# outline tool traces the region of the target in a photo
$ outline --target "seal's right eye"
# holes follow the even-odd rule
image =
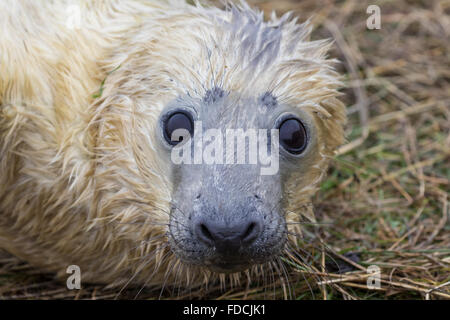
[[[184,112],[175,112],[165,119],[164,124],[164,135],[167,142],[171,145],[176,145],[184,140],[188,140],[193,134],[194,126],[192,118],[190,115]],[[181,129],[184,131],[176,132],[174,131]],[[186,134],[189,133],[189,136]]]

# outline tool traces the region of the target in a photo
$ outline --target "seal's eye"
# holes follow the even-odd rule
[[[172,145],[175,145],[179,143],[184,140],[187,140],[193,133],[194,127],[192,117],[186,113],[182,112],[176,112],[171,115],[165,119],[164,124],[164,135],[167,142]],[[185,129],[179,132],[174,132],[179,129]],[[187,137],[187,131],[190,134]]]
[[[296,118],[288,118],[281,123],[279,127],[279,135],[280,143],[283,148],[290,153],[295,154],[299,154],[303,152],[306,147],[307,143],[307,137],[306,130],[304,126],[300,120]]]

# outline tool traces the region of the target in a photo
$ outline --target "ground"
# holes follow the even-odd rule
[[[406,0],[365,1],[353,0],[288,0],[258,1],[249,1],[269,15],[273,9],[279,14],[291,11],[302,21],[311,17],[315,28],[313,39],[333,38],[336,44],[329,55],[342,61],[337,67],[344,75],[343,99],[348,107],[347,143],[341,148],[314,202],[317,223],[305,225],[305,237],[302,249],[304,260],[289,264],[289,284],[278,274],[269,286],[259,283],[222,289],[216,287],[183,293],[168,287],[164,292],[143,289],[137,298],[144,299],[167,298],[210,298],[229,299],[233,298],[354,299],[450,299],[450,51],[450,1]],[[81,290],[68,291],[64,283],[55,281],[50,275],[43,275],[28,265],[4,253],[0,253],[0,298],[19,299],[84,298],[134,298],[140,288],[125,288],[119,296],[118,291],[99,286],[83,285]],[[369,30],[365,22],[370,15],[366,11],[369,5],[378,5],[381,10],[381,29]],[[367,286],[367,267],[376,265],[380,268],[380,285]]]

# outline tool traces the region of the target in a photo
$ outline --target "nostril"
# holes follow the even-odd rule
[[[255,241],[259,234],[259,228],[260,230],[258,223],[254,222],[251,222],[248,226],[245,231],[242,235],[242,241],[246,243],[249,243]]]
[[[209,246],[213,246],[221,250],[236,250],[242,246],[249,246],[259,237],[261,229],[261,224],[259,220],[244,221],[240,220],[232,224],[224,222],[214,222],[202,220],[197,222],[194,227],[194,231],[198,239]]]
[[[246,238],[252,235],[253,232],[255,228],[255,224],[256,225],[253,221],[248,227],[242,237],[243,240],[245,241]]]
[[[208,227],[203,223],[201,223],[197,225],[196,232],[199,238],[204,242],[210,245],[214,244],[215,239]]]
[[[201,224],[200,229],[201,227],[201,232],[205,238],[209,239],[209,240],[213,241],[214,239],[209,230],[204,224]]]

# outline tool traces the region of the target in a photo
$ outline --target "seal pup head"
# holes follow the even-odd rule
[[[101,144],[96,148],[100,152],[97,185],[103,192],[97,216],[121,222],[134,222],[127,226],[117,224],[116,237],[146,243],[141,253],[136,253],[140,263],[136,270],[142,278],[155,277],[155,269],[173,271],[173,277],[167,275],[164,281],[175,280],[185,265],[192,275],[192,270],[223,273],[239,272],[256,265],[268,263],[282,255],[289,240],[294,243],[302,216],[312,217],[310,201],[337,147],[343,142],[344,106],[338,99],[340,83],[332,65],[335,61],[327,58],[330,41],[309,41],[310,23],[299,24],[288,15],[265,22],[261,14],[244,4],[225,11],[213,8],[187,7],[164,14],[158,19],[143,24],[142,31],[126,40],[127,54],[118,51],[108,65],[121,67],[109,75],[105,85],[100,108],[103,118],[96,135]],[[227,132],[235,128],[235,149],[227,155]],[[197,149],[196,134],[202,134],[203,148]],[[191,150],[191,163],[180,161]],[[238,147],[242,132],[245,140],[243,148]],[[265,150],[268,158],[261,157],[261,150]],[[223,151],[214,141],[222,141]],[[256,154],[256,164],[250,160]]]
[[[169,237],[172,249],[185,262],[205,266],[214,271],[221,272],[241,271],[252,265],[265,263],[279,256],[287,239],[287,231],[284,211],[286,194],[285,186],[293,170],[298,170],[308,164],[308,156],[316,146],[314,125],[310,116],[300,109],[281,103],[269,91],[257,96],[244,97],[238,92],[226,92],[220,88],[216,87],[207,91],[201,100],[185,96],[179,97],[164,110],[160,118],[160,140],[170,154],[168,162],[172,163],[173,192],[169,228]]]
[[[172,186],[169,229],[168,236],[172,250],[183,262],[206,267],[213,271],[230,273],[244,270],[255,264],[262,264],[277,258],[282,253],[289,234],[286,219],[289,214],[299,214],[298,210],[289,209],[291,204],[308,197],[318,181],[331,150],[343,137],[338,125],[342,120],[341,105],[334,98],[337,83],[324,54],[326,42],[306,42],[307,25],[296,25],[285,17],[275,22],[264,23],[261,16],[245,7],[240,10],[234,6],[226,19],[213,18],[213,31],[199,33],[198,53],[188,65],[192,73],[192,79],[175,79],[185,88],[195,84],[194,75],[199,78],[199,86],[180,92],[161,112],[157,128],[157,136],[165,152],[161,153],[170,167]],[[327,125],[336,130],[331,137],[327,135]]]

